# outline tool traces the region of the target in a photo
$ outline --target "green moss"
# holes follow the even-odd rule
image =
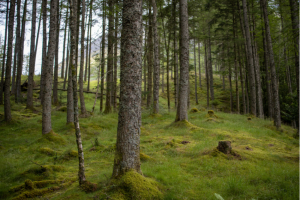
[[[68,161],[70,160],[78,157],[78,152],[74,150],[69,150],[67,151],[61,156],[59,158],[60,161]]]
[[[208,112],[205,117],[208,118],[214,118],[218,119],[219,117],[216,115],[215,114],[213,110],[208,110]]]
[[[143,153],[140,153],[140,160],[142,161],[146,161],[151,159],[151,157]]]
[[[247,120],[250,121],[253,119],[250,117],[248,117]]]
[[[86,181],[80,185],[81,189],[87,193],[96,191],[98,187],[97,184],[92,183],[88,181]]]
[[[154,180],[150,178],[147,178],[136,172],[132,170],[126,173],[118,179],[114,179],[111,183],[111,185],[115,186],[110,189],[109,193],[111,193],[114,198],[112,199],[141,200],[146,200],[163,199],[163,195],[161,191],[160,190],[160,184]]]
[[[66,142],[64,138],[63,138],[59,135],[53,132],[53,131],[52,129],[49,133],[45,134],[42,135],[42,138],[37,141],[40,142],[49,142],[49,141],[54,143],[57,144],[66,144]]]
[[[196,108],[192,108],[190,111],[190,113],[196,113],[200,111]]]
[[[181,128],[187,128],[191,130],[197,130],[200,128],[196,126],[186,120],[182,120],[182,121],[173,122],[170,126],[170,127]]]
[[[30,180],[26,180],[24,183],[25,188],[26,190],[30,190],[34,189],[34,185],[32,181]]]
[[[35,181],[33,182],[36,188],[43,188],[51,184],[55,184],[59,182],[56,180],[43,180],[41,181]]]
[[[42,147],[44,148],[40,148],[39,151],[43,154],[45,154],[49,156],[54,156],[56,153],[57,152],[47,147]]]

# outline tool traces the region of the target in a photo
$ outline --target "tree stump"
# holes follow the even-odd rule
[[[231,141],[219,141],[219,143],[217,149],[221,152],[225,154],[230,154],[231,152],[231,148],[232,150],[231,145]]]

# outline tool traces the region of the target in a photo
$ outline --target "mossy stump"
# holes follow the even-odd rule
[[[253,119],[250,117],[248,117],[247,120],[250,121]]]
[[[217,149],[221,152],[225,154],[230,154],[232,149],[231,145],[231,141],[219,141]]]
[[[200,111],[196,108],[192,108],[190,111],[190,113],[196,113]]]

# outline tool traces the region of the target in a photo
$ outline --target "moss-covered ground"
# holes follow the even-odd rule
[[[221,90],[220,81],[216,81],[216,97],[220,103],[213,109],[215,117],[209,116],[205,107],[206,101],[205,84],[199,91],[200,101],[199,105],[194,105],[194,93],[191,85],[191,104],[190,109],[197,108],[197,112],[189,111],[189,120],[180,124],[173,123],[175,118],[174,100],[172,98],[171,111],[167,109],[166,93],[160,95],[160,115],[150,115],[150,111],[143,106],[140,148],[141,152],[141,167],[144,177],[132,172],[120,180],[111,181],[115,146],[117,131],[117,112],[105,115],[99,112],[99,101],[97,101],[95,113],[87,118],[80,118],[80,124],[82,135],[85,160],[86,177],[91,184],[84,190],[79,188],[77,177],[78,169],[77,149],[73,125],[66,125],[66,111],[53,105],[52,120],[53,133],[42,137],[41,130],[41,107],[39,101],[35,102],[36,111],[32,112],[25,109],[25,104],[18,104],[12,103],[12,110],[13,122],[9,124],[3,122],[4,107],[0,105],[0,199],[90,199],[149,199],[149,193],[155,199],[194,199],[213,200],[220,199],[219,195],[226,199],[255,199],[264,200],[275,199],[294,200],[299,199],[299,141],[293,137],[297,131],[284,124],[281,131],[277,131],[272,125],[272,121],[255,118],[248,120],[248,116],[221,112],[227,107],[224,91]],[[226,155],[216,150],[219,140],[230,140],[234,154]],[[91,111],[95,99],[95,94],[85,94],[85,98],[87,110]],[[66,92],[59,91],[61,107],[66,106]]]

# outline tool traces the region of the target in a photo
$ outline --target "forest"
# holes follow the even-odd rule
[[[299,0],[77,0],[0,0],[0,74],[0,199],[114,199],[118,200],[187,199],[223,200],[232,199],[277,199],[294,200],[299,198]]]

